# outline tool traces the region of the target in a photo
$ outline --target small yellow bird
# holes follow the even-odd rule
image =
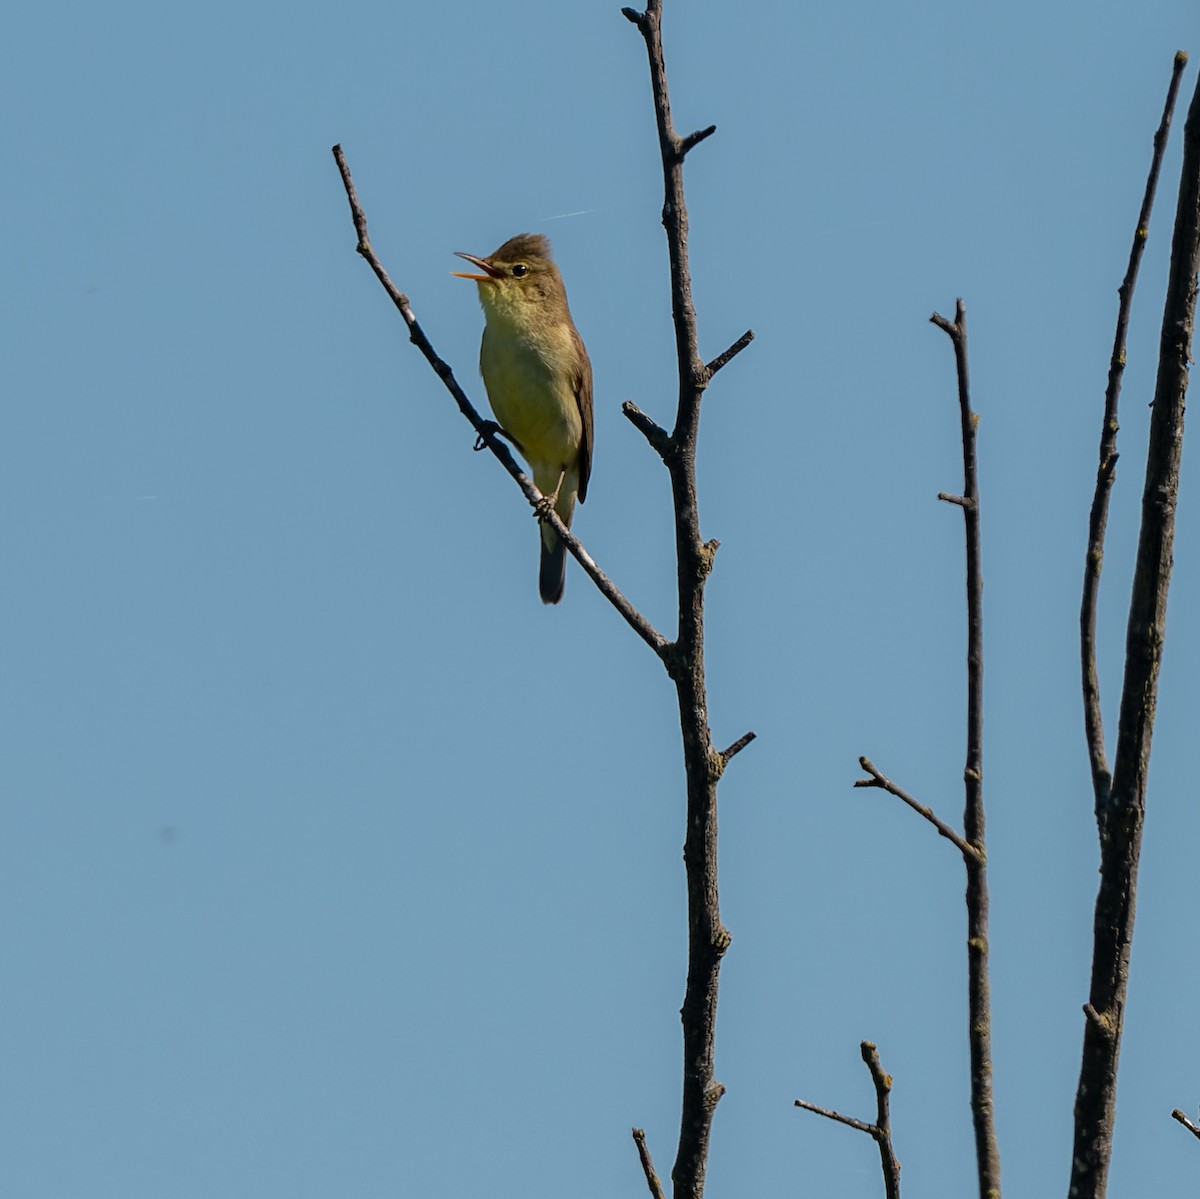
[[[576,499],[585,501],[593,451],[592,369],[587,351],[571,317],[562,278],[552,258],[549,240],[539,233],[514,236],[486,259],[456,251],[484,274],[452,273],[476,282],[485,319],[479,366],[496,420],[528,462],[545,506],[537,516],[554,509],[566,526],[570,527]],[[565,586],[566,548],[549,524],[542,523],[539,589],[543,603],[559,603]]]

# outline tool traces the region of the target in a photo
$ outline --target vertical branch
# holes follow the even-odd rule
[[[680,1136],[672,1177],[675,1199],[700,1199],[703,1193],[713,1113],[725,1088],[714,1079],[714,1051],[719,969],[731,937],[720,921],[717,866],[717,783],[728,759],[713,749],[708,726],[703,633],[704,586],[717,544],[701,542],[695,476],[695,455],[701,396],[712,374],[700,358],[687,250],[688,224],[682,169],[686,154],[715,130],[713,126],[681,138],[672,122],[661,36],[662,0],[649,0],[643,13],[627,7],[621,11],[640,30],[646,45],[664,179],[663,222],[667,236],[679,377],[679,397],[675,427],[668,438],[656,440],[671,479],[675,521],[679,615],[678,640],[661,655],[677,690],[687,781],[687,825],[684,851],[688,898],[688,974],[681,1016],[683,1031],[683,1077]]]
[[[1133,294],[1145,246],[1160,171],[1187,54],[1181,51],[1175,55],[1172,75],[1159,127],[1154,138],[1152,159],[1125,275],[1119,289],[1119,308],[1108,377],[1095,492],[1091,508],[1080,617],[1082,682],[1086,738],[1090,760],[1097,817],[1106,809],[1111,781],[1106,756],[1096,662],[1095,638],[1097,603],[1109,504],[1117,459],[1118,403],[1126,360],[1126,341]]]
[[[1115,1112],[1117,1072],[1134,923],[1138,864],[1145,811],[1146,787],[1169,587],[1190,350],[1193,336],[1200,251],[1200,85],[1196,87],[1185,126],[1183,162],[1161,336],[1159,364],[1151,419],[1141,526],[1128,621],[1125,669],[1111,791],[1097,814],[1101,856],[1100,881],[1095,908],[1092,974],[1075,1111],[1075,1133],[1070,1189],[1071,1199],[1099,1199],[1106,1194]]]
[[[879,1150],[884,1181],[886,1199],[900,1199],[899,1181],[901,1168],[892,1144],[889,1107],[889,1101],[892,1078],[882,1069],[877,1048],[873,1043],[865,1041],[860,1044],[861,1055],[871,1075],[877,1097],[877,1114],[875,1124],[877,1131],[875,1137]]]
[[[674,683],[679,707],[687,786],[687,822],[684,852],[688,895],[688,974],[681,1016],[683,1028],[683,1078],[680,1138],[672,1177],[676,1199],[702,1199],[713,1114],[725,1088],[714,1079],[714,1050],[719,968],[731,938],[720,919],[717,881],[717,784],[730,760],[755,738],[750,731],[721,752],[714,749],[708,728],[703,629],[704,587],[718,543],[701,541],[695,475],[695,459],[701,397],[711,378],[749,344],[754,335],[749,331],[706,365],[700,357],[687,251],[688,221],[681,168],[689,151],[716,131],[713,125],[680,138],[672,124],[661,38],[661,0],[648,0],[646,12],[625,8],[621,12],[640,29],[647,49],[664,176],[663,222],[667,235],[679,374],[679,397],[675,428],[668,434],[630,404],[623,410],[660,455],[670,474],[676,535],[679,629],[676,641],[668,642],[617,590],[553,512],[548,518],[556,533],[630,625],[657,653]],[[340,146],[334,149],[359,238],[358,251],[367,260],[405,319],[412,336],[479,434],[480,444],[493,452],[535,505],[541,497],[494,434],[495,426],[479,417],[416,323],[407,299],[397,290],[371,250],[363,214]],[[642,1138],[637,1142],[652,1194],[659,1185]]]
[[[959,298],[953,323],[935,313],[931,320],[950,336],[955,352],[963,446],[964,490],[961,497],[946,497],[962,507],[965,525],[968,644],[967,661],[968,689],[967,748],[965,770],[964,838],[976,853],[963,855],[967,875],[969,1040],[971,1069],[971,1101],[976,1147],[980,1199],[1000,1199],[1000,1160],[995,1130],[990,1033],[990,1004],[987,871],[983,790],[983,690],[982,577],[976,437],[978,418],[971,410],[965,304]]]

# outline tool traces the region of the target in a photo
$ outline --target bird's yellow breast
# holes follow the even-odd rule
[[[492,408],[498,422],[517,442],[531,465],[543,464],[561,467],[572,463],[582,444],[582,421],[573,381],[576,373],[576,352],[569,323],[531,320],[525,303],[502,296],[490,297],[482,284],[487,320],[481,347],[480,367]]]

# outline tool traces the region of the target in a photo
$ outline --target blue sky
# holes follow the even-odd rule
[[[6,1013],[0,1040],[6,1192],[22,1199],[207,1199],[643,1193],[629,1127],[642,1126],[665,1177],[677,1134],[684,952],[682,774],[672,692],[659,666],[572,566],[559,608],[537,602],[535,529],[518,491],[483,454],[358,256],[330,145],[343,143],[382,259],[478,404],[479,307],[451,252],[486,253],[522,230],[550,234],[595,368],[597,442],[592,486],[575,528],[599,563],[660,629],[673,630],[673,563],[666,473],[619,411],[626,399],[669,424],[675,387],[659,172],[643,45],[614,2],[516,5],[26,5],[9,16],[4,72],[4,404],[2,879]],[[734,937],[722,978],[710,1194],[876,1196],[881,1185],[871,1142],[792,1108],[797,1096],[868,1117],[874,1102],[857,1043],[874,1039],[892,1075],[896,1145],[911,1194],[969,1194],[974,1173],[967,1094],[961,861],[926,824],[880,793],[850,790],[861,754],[956,824],[962,807],[964,630],[961,514],[934,497],[961,487],[952,351],[927,316],[966,297],[981,455],[996,1087],[1006,1190],[1031,1197],[1066,1192],[1097,855],[1077,677],[1076,612],[1115,302],[1174,51],[1200,47],[1191,3],[950,5],[746,6],[667,0],[667,55],[677,125],[719,129],[687,162],[695,291],[706,357],[752,327],[758,338],[706,394],[699,460],[703,534],[722,543],[708,591],[710,714],[716,743],[759,733],[722,782],[722,913]],[[1180,1194],[1194,1183],[1198,1146],[1168,1115],[1200,1104],[1193,896],[1200,823],[1191,757],[1200,692],[1200,533],[1187,448],[1120,1093],[1113,1194]],[[1112,727],[1183,120],[1170,148],[1135,314],[1101,616],[1104,709]]]

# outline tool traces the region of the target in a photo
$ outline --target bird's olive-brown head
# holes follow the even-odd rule
[[[455,276],[474,281],[479,285],[480,299],[485,311],[511,310],[529,303],[554,309],[566,306],[566,296],[561,277],[552,257],[549,239],[540,234],[521,234],[512,238],[485,259],[462,251],[455,254],[479,268],[483,273],[452,272]],[[557,318],[556,312],[547,314]]]

